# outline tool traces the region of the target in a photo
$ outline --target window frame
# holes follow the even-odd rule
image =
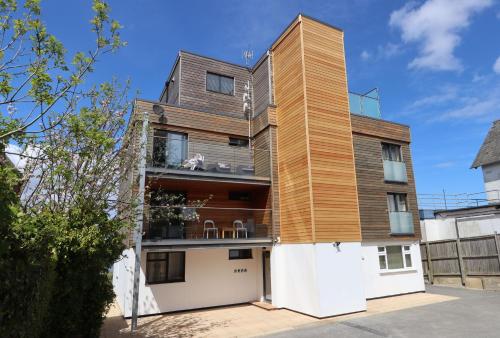
[[[385,142],[381,142],[382,160],[385,161],[389,161],[401,163],[405,163],[402,150],[402,145],[400,144]],[[398,147],[398,150],[401,161],[399,161],[391,159],[385,159],[384,156],[384,146],[393,147]],[[389,153],[390,155],[390,150]]]
[[[235,96],[235,77],[233,76],[224,75],[219,73],[208,71],[206,71],[206,75],[205,88],[206,92],[216,93],[229,96]],[[219,77],[219,90],[213,90],[208,88],[208,74],[213,75]],[[232,80],[232,93],[225,93],[221,91],[221,78],[233,79]]]
[[[248,148],[250,144],[250,142],[248,138],[238,137],[229,136],[228,139],[228,145],[232,147]]]
[[[399,245],[387,245],[377,246],[378,261],[379,267],[379,272],[393,272],[402,271],[415,270],[415,269],[411,252],[411,245],[405,244]],[[401,253],[403,265],[403,268],[397,268],[391,269],[389,268],[387,252],[387,248],[392,246],[397,247],[401,247]],[[380,257],[384,257],[385,268],[380,267]],[[408,266],[406,259],[408,254],[410,259],[410,263]]]
[[[410,212],[407,193],[389,192],[387,194],[387,202],[388,212]],[[394,199],[396,210],[391,210],[391,205],[389,202],[389,197],[392,196],[396,197],[396,196],[400,195],[398,196],[404,196],[405,208],[407,210],[399,210],[399,204],[396,198]]]
[[[240,260],[253,259],[253,250],[250,248],[246,249],[229,249],[228,252],[228,259],[231,260]],[[238,251],[239,254],[238,257],[231,257],[231,251]],[[243,252],[249,252],[250,254],[249,256],[243,255],[240,254]]]
[[[146,285],[163,284],[177,283],[181,283],[186,282],[185,274],[186,266],[186,251],[169,251],[167,252],[147,252],[146,255],[146,274],[145,272]],[[169,280],[169,256],[173,253],[181,253],[182,255],[183,264],[182,275],[182,279]],[[151,282],[149,277],[149,273],[150,269],[148,269],[148,262],[165,262],[166,267],[165,280]],[[164,259],[149,259],[149,255],[153,253],[162,253],[166,254]]]
[[[184,132],[174,131],[166,129],[155,128],[153,132],[153,149],[152,160],[156,167],[159,167],[156,165],[162,162],[155,158],[155,154],[156,140],[160,139],[165,153],[163,154],[164,160],[163,167],[168,168],[177,168],[181,166],[183,162],[189,158],[189,134]],[[182,159],[180,163],[176,165],[169,163],[169,156],[170,136],[168,135],[176,135],[182,137],[181,142],[184,142],[185,146],[183,144],[182,151]]]

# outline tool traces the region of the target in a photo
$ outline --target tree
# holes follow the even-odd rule
[[[0,156],[10,152],[6,149],[8,142],[15,142],[26,161],[21,177],[0,160],[0,244],[0,267],[7,277],[0,282],[0,336],[38,337],[98,337],[105,310],[113,300],[112,286],[107,274],[108,268],[118,259],[124,247],[123,240],[131,221],[120,216],[133,213],[117,213],[117,185],[132,169],[134,151],[125,151],[125,116],[131,106],[127,96],[129,85],[121,86],[115,81],[83,88],[82,81],[93,68],[98,57],[123,45],[119,36],[120,25],[109,17],[109,5],[99,0],[93,0],[94,16],[91,21],[92,30],[96,36],[95,49],[89,53],[77,53],[70,64],[66,62],[66,52],[62,43],[48,33],[41,19],[41,8],[38,0],[26,0],[21,7],[15,0],[7,0],[0,3]],[[134,205],[130,204],[119,208],[129,209]]]

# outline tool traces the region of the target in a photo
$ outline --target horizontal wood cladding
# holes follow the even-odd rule
[[[264,111],[253,119],[251,125],[252,131],[251,131],[253,136],[257,135],[270,125],[276,125],[276,108],[273,106],[268,106]]]
[[[280,226],[281,242],[286,243],[308,243],[313,242],[313,232],[309,174],[307,144],[307,133],[305,123],[305,97],[302,58],[301,27],[296,24],[287,30],[286,36],[273,46],[272,54],[275,102],[277,106],[276,112],[277,126],[277,143],[278,179],[280,206]]]
[[[270,103],[270,95],[269,66],[269,58],[267,55],[254,70],[252,74],[253,92],[253,104],[254,116],[257,116],[263,112],[267,107]]]
[[[363,134],[386,139],[391,140],[395,140],[403,142],[409,143],[411,142],[410,131],[409,127],[404,125],[394,123],[387,121],[372,118],[358,115],[351,114],[351,118],[352,128],[353,133]]]
[[[306,110],[310,155],[310,171],[312,187],[315,237],[317,242],[348,241],[361,241],[359,211],[353,150],[351,125],[347,94],[347,82],[344,55],[343,32],[303,16],[302,21],[306,103]]]
[[[365,134],[353,133],[354,147],[356,166],[361,224],[362,237],[363,241],[398,241],[404,239],[409,239],[413,240],[421,238],[418,209],[416,195],[411,155],[408,142],[391,140],[394,144],[401,144],[403,159],[406,164],[407,170],[408,184],[386,183],[384,180],[384,175],[381,143],[389,138],[390,132],[382,137],[378,137]],[[409,209],[412,213],[415,233],[414,236],[391,236],[387,201],[387,192],[403,193],[407,194]],[[380,120],[380,129],[388,128],[388,123]],[[401,132],[400,126],[392,124],[399,134]],[[370,121],[371,127],[378,121]],[[405,132],[409,135],[409,131]]]
[[[248,121],[243,119],[219,115],[203,111],[199,111],[168,105],[162,105],[165,111],[166,123],[173,126],[202,130],[240,136],[248,136]],[[139,99],[135,101],[134,108],[135,114],[141,113],[145,111],[149,112],[149,120],[152,122],[159,122],[159,116],[153,112],[153,105],[161,103],[147,101]]]
[[[184,107],[193,109],[204,110],[214,113],[243,118],[244,117],[242,100],[245,84],[251,80],[251,73],[247,68],[196,55],[190,53],[182,52],[180,54],[181,69],[180,76],[180,104]],[[206,88],[206,71],[226,76],[234,77],[234,95],[229,95],[207,91]]]

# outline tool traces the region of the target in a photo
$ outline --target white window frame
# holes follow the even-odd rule
[[[389,245],[377,246],[378,258],[377,263],[381,272],[393,272],[402,271],[415,270],[413,259],[411,252],[411,246],[407,244],[403,244],[401,245]],[[395,269],[389,269],[387,256],[387,252],[386,247],[390,246],[401,246],[402,252],[403,268]],[[384,257],[385,265],[385,269],[380,266],[380,256]],[[410,255],[410,260],[411,266],[407,266],[406,259],[406,255]],[[384,249],[381,252],[380,248]]]

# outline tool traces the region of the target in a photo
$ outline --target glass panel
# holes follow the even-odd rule
[[[168,281],[183,281],[184,279],[184,252],[170,252],[168,256]]]
[[[168,133],[168,159],[167,163],[169,166],[176,167],[180,166],[187,157],[187,149],[186,144],[187,139],[186,135],[177,133]]]
[[[147,262],[147,268],[146,266],[148,284],[149,283],[155,283],[164,282],[166,279],[166,261],[149,261],[151,262]]]
[[[411,256],[411,254],[405,254],[405,259],[406,267],[412,267]]]
[[[233,95],[234,91],[234,79],[232,78],[221,76],[220,79],[220,92],[225,94],[232,95]]]
[[[219,76],[215,74],[209,73],[207,73],[207,76],[206,89],[211,91],[215,91],[219,92],[220,90],[220,85]]]
[[[383,162],[384,174],[384,178],[386,181],[399,182],[407,182],[407,175],[406,166],[404,162],[400,162],[387,160],[384,159]]]
[[[395,198],[395,195],[393,194],[389,194],[387,195],[388,207],[390,212],[396,212],[397,210]]]
[[[397,211],[401,212],[405,212],[409,210],[407,210],[406,195],[404,194],[396,194],[397,206]]]
[[[387,246],[386,248],[387,254],[388,268],[391,269],[403,269],[404,267],[402,251],[402,247],[400,246]]]
[[[351,113],[358,114],[362,114],[361,101],[361,96],[357,95],[358,94],[349,93],[349,101],[350,109]]]
[[[156,167],[164,167],[166,163],[166,139],[162,138],[154,138],[153,143],[153,165]]]
[[[410,246],[404,246],[404,250],[407,251],[411,250],[410,249]]]
[[[384,252],[385,251],[385,247],[378,247],[378,252]]]
[[[385,255],[379,255],[379,263],[380,269],[385,269],[387,268],[386,264],[386,260]]]

